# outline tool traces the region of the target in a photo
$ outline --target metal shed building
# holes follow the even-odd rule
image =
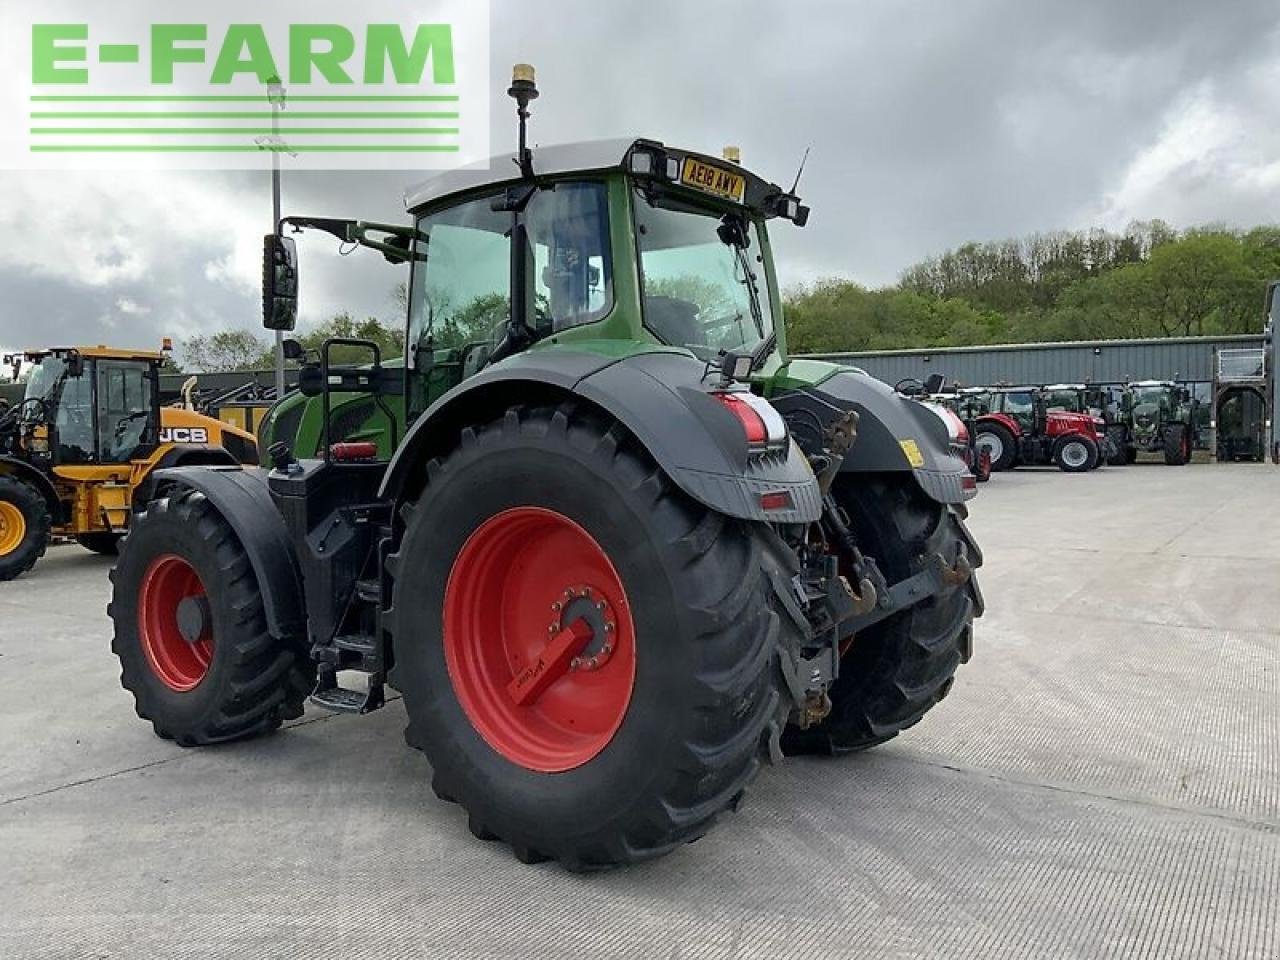
[[[1235,336],[1038,343],[828,354],[821,358],[861,367],[873,376],[891,384],[908,377],[924,378],[938,372],[954,382],[967,385],[1016,384],[1037,384],[1061,382],[1122,382],[1126,380],[1165,379],[1209,383],[1214,379],[1214,350],[1263,348],[1263,334]]]

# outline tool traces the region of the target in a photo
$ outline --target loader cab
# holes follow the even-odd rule
[[[27,452],[52,466],[122,465],[153,450],[159,442],[159,357],[101,349],[59,348],[26,353],[25,358],[32,366],[19,415]]]

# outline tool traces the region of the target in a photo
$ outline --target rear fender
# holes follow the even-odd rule
[[[821,495],[808,462],[794,443],[776,454],[751,456],[740,424],[722,405],[707,395],[706,365],[683,352],[656,350],[618,358],[564,348],[521,353],[472,377],[444,395],[416,420],[390,463],[380,495],[398,501],[424,484],[426,463],[456,446],[465,427],[495,419],[513,405],[541,404],[554,405],[577,398],[617,420],[633,434],[677,486],[694,499],[725,515],[776,523],[808,523],[821,514]],[[790,492],[791,509],[763,510],[760,505],[761,493]]]
[[[160,457],[134,490],[132,496],[133,508],[138,511],[159,494],[158,480],[160,472],[182,466],[238,466],[236,459],[224,448],[206,444],[173,446]]]
[[[827,425],[835,414],[852,409],[858,413],[857,437],[841,465],[841,473],[910,473],[928,496],[942,503],[959,503],[972,497],[977,490],[966,463],[952,451],[946,423],[922,403],[902,397],[886,384],[855,368],[845,368],[819,383],[772,397],[771,401],[783,413],[800,443],[807,449],[822,444],[813,426],[818,422]]]
[[[226,466],[183,466],[154,472],[158,489],[187,488],[200,492],[214,505],[233,530],[245,550],[256,577],[269,629],[274,636],[285,638],[305,636],[306,621],[301,576],[292,544],[283,520],[273,501],[267,483],[268,471],[262,468],[246,468]]]

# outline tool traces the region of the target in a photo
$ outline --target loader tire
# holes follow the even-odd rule
[[[396,658],[389,682],[404,694],[408,743],[428,756],[436,794],[465,808],[475,837],[507,843],[522,862],[556,859],[573,871],[604,869],[657,857],[701,836],[737,801],[764,761],[776,752],[789,707],[779,667],[779,647],[800,639],[779,609],[768,572],[783,564],[766,529],[710,511],[681,493],[626,429],[588,408],[569,405],[512,408],[496,421],[463,430],[458,448],[426,465],[426,488],[400,511],[407,525],[399,549],[387,562],[394,579],[391,625]],[[553,656],[553,645],[574,623],[587,624],[589,638],[576,656],[602,661],[580,669]],[[520,702],[512,691],[543,681],[546,686]]]
[[[117,556],[121,535],[109,532],[96,532],[77,535],[76,540],[83,547],[94,553],[104,556]]]
[[[269,732],[302,713],[304,701],[314,685],[314,666],[301,640],[276,638],[268,630],[257,580],[245,550],[218,509],[197,491],[181,491],[154,501],[132,518],[129,532],[122,542],[119,559],[111,574],[113,593],[108,613],[114,622],[113,650],[121,662],[121,684],[134,695],[137,715],[152,722],[156,735],[189,747],[239,739]]]
[[[45,552],[49,542],[52,520],[47,502],[42,494],[29,484],[11,476],[0,475],[0,582],[11,580],[31,569]]]
[[[982,613],[982,600],[973,576],[963,583],[950,586],[854,636],[841,659],[838,678],[831,691],[832,711],[822,725],[804,730],[789,728],[783,742],[787,753],[841,753],[865,749],[886,741],[920,721],[950,691],[956,669],[971,658],[973,619]],[[939,553],[951,564],[962,552],[975,568],[982,558],[967,549],[958,509],[928,499],[911,480],[840,478],[833,489],[838,503],[847,514],[863,553],[875,558],[890,585],[920,571],[922,559]]]

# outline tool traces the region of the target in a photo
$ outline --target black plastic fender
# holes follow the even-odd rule
[[[975,496],[976,486],[963,483],[971,475],[965,463],[952,453],[945,423],[926,406],[897,394],[890,386],[855,368],[846,368],[818,384],[771,396],[771,402],[785,416],[802,445],[818,441],[813,427],[805,427],[817,418],[824,426],[839,412],[853,409],[859,414],[857,437],[842,464],[840,472],[911,472],[926,495],[942,503],[958,503]]]
[[[0,474],[10,475],[27,483],[39,491],[46,501],[55,523],[61,523],[63,514],[63,508],[53,484],[45,474],[35,467],[23,460],[9,456],[0,456]]]
[[[164,454],[133,492],[133,510],[139,510],[157,494],[159,473],[178,467],[203,465],[240,466],[235,458],[222,447],[205,444],[184,444],[172,448]]]
[[[821,494],[807,459],[794,443],[772,454],[751,454],[740,424],[720,403],[707,395],[716,377],[707,373],[707,365],[682,352],[659,350],[617,358],[564,348],[518,354],[467,380],[444,395],[416,420],[389,465],[379,496],[397,500],[421,483],[426,462],[456,445],[463,427],[497,417],[512,404],[557,403],[576,395],[597,406],[624,425],[644,445],[656,462],[685,493],[712,509],[734,517],[778,523],[814,522],[821,514]],[[760,505],[761,493],[789,492],[791,509],[763,510]]]
[[[283,638],[305,636],[306,619],[301,575],[285,524],[271,496],[267,483],[268,472],[264,467],[206,466],[176,467],[155,472],[158,484],[186,487],[200,492],[215,506],[230,525],[246,552],[257,579],[269,629],[274,636]]]

